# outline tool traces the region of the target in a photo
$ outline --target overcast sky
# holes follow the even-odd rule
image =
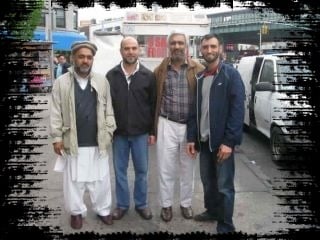
[[[110,9],[108,10],[101,6],[97,3],[95,3],[95,6],[91,8],[80,8],[78,12],[79,16],[79,22],[82,20],[87,20],[96,19],[98,23],[99,22],[104,19],[124,16],[125,12],[134,10],[135,11],[143,11],[148,9],[142,5],[138,3],[137,3],[135,8],[122,8],[122,9],[115,5],[110,5]],[[240,5],[236,6],[238,4],[234,4],[234,7],[233,9],[223,5],[221,7],[211,8],[205,8],[201,7],[198,5],[194,5],[194,11],[199,12],[212,13],[229,11],[236,10],[240,9]],[[186,6],[180,3],[178,7],[172,8],[163,9],[159,7],[159,12],[162,11],[190,11],[190,9]]]

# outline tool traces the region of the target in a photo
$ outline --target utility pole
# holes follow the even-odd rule
[[[260,27],[259,30],[259,53],[262,54],[262,27]]]
[[[53,17],[52,4],[52,0],[46,0],[48,10],[48,14],[46,16],[46,38],[45,40],[51,43],[51,48],[49,56],[49,63],[50,71],[51,85],[53,85],[54,71],[53,61],[54,57],[53,50],[53,39],[52,35],[53,27]]]

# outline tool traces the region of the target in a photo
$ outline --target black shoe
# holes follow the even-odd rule
[[[111,214],[109,215],[104,216],[98,215],[97,215],[100,220],[105,224],[108,225],[112,225],[113,223],[112,215]]]
[[[112,219],[115,220],[119,220],[127,213],[128,209],[119,208],[115,208],[113,212],[112,213]]]
[[[168,208],[163,208],[161,209],[161,213],[160,215],[163,221],[167,222],[171,221],[172,217],[172,207],[166,207]]]
[[[214,216],[207,211],[206,211],[202,213],[195,216],[194,215],[194,220],[197,221],[203,222],[208,221],[217,221],[217,217],[215,216]]]
[[[81,229],[82,227],[82,215],[80,214],[78,215],[71,215],[71,219],[70,224],[73,229]]]
[[[150,209],[151,208],[145,207],[147,208],[135,208],[136,211],[142,218],[146,220],[150,220],[152,217],[152,213]]]
[[[190,207],[184,207],[180,206],[182,216],[186,219],[192,219],[193,217],[193,211],[190,205]]]

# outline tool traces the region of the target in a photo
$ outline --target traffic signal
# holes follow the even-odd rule
[[[261,34],[265,35],[269,33],[269,29],[268,25],[264,23],[261,27]]]

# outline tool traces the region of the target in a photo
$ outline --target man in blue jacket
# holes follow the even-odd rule
[[[207,34],[201,40],[201,53],[207,64],[207,68],[203,71],[197,74],[197,87],[195,100],[193,109],[190,113],[187,125],[187,153],[194,158],[198,150],[200,153],[200,174],[203,185],[204,193],[204,206],[207,210],[193,218],[197,221],[217,221],[217,233],[235,232],[235,228],[232,219],[233,215],[235,191],[234,186],[234,176],[235,172],[234,161],[234,148],[241,143],[243,122],[244,118],[244,106],[245,94],[244,85],[240,75],[237,70],[230,65],[222,62],[220,56],[222,52],[222,43],[220,37],[215,34]]]
[[[66,60],[65,56],[61,54],[56,58],[58,59],[58,63],[54,69],[54,77],[55,79],[67,72],[68,72],[68,68],[71,66]]]

